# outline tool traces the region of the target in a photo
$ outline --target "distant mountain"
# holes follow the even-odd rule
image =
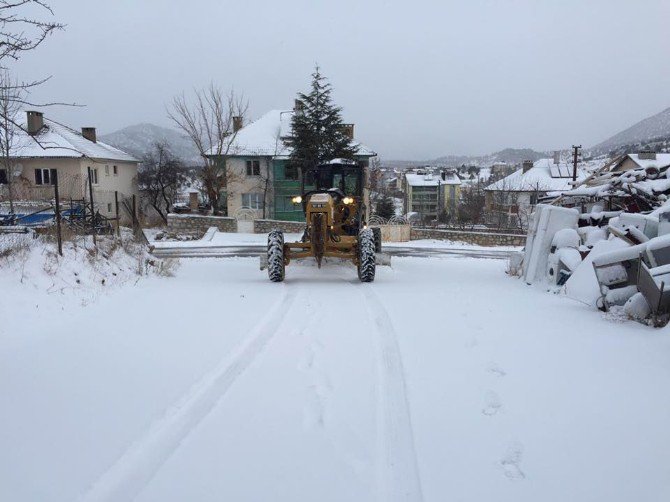
[[[449,166],[472,165],[487,167],[497,163],[518,164],[525,160],[530,160],[534,161],[548,156],[549,154],[543,152],[539,152],[526,148],[521,149],[507,148],[500,151],[487,155],[479,156],[448,156],[437,158],[433,162],[439,164],[444,164]]]
[[[650,148],[654,148],[651,143],[661,144],[666,143],[670,140],[670,108],[668,108],[657,114],[647,118],[620,132],[591,148],[591,153],[595,155],[608,153],[614,151],[619,151],[622,147],[641,148],[645,148],[645,144],[649,144]]]
[[[175,130],[147,123],[132,125],[111,133],[99,136],[100,140],[129,153],[139,159],[152,149],[153,145],[157,142],[162,142],[168,145],[172,153],[188,165],[196,165],[202,162],[195,147],[187,136]]]
[[[495,164],[504,163],[512,165],[519,164],[525,160],[530,160],[534,161],[543,158],[550,157],[553,153],[541,152],[526,148],[521,149],[507,148],[491,154],[478,156],[458,155],[449,155],[430,160],[418,161],[405,161],[383,160],[385,166],[400,168],[406,168],[424,165],[438,165],[450,167],[459,167],[463,165],[470,166],[489,167]]]

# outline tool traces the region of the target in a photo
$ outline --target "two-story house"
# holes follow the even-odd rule
[[[272,110],[247,125],[243,125],[239,119],[234,120],[234,129],[230,145],[227,149],[226,162],[226,179],[225,206],[229,216],[235,216],[241,210],[251,210],[254,217],[291,221],[299,221],[303,219],[302,207],[291,202],[292,197],[300,194],[301,186],[301,173],[288,161],[292,149],[286,144],[292,133],[291,122],[294,111]],[[353,140],[353,125],[347,124],[347,130],[358,149],[355,159],[365,167],[369,166],[369,161],[376,153]]]
[[[114,192],[122,199],[138,195],[137,182],[138,160],[125,152],[97,140],[95,127],[83,127],[80,132],[45,117],[39,111],[28,111],[26,127],[13,132],[10,151],[10,170],[3,161],[0,167],[0,188],[6,192],[10,175],[14,200],[51,200],[54,195],[53,186],[58,179],[60,196],[63,201],[70,199],[78,200],[89,199],[88,173],[90,168],[95,205],[102,215],[111,217],[115,215]]]

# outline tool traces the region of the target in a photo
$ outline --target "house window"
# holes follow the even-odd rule
[[[107,212],[110,213],[112,212],[112,205],[111,203],[107,203]]]
[[[246,175],[249,176],[260,176],[260,161],[258,160],[247,160],[246,163]]]
[[[99,181],[98,174],[98,169],[96,168],[92,168],[92,169],[89,167],[91,175],[91,178],[92,184],[97,185]]]
[[[35,177],[35,185],[55,185],[56,181],[56,169],[43,168],[43,169],[34,169]]]
[[[110,172],[109,171],[109,165],[105,165],[105,175],[108,176],[109,176]]]
[[[285,169],[284,178],[287,180],[298,180],[299,178],[297,165],[293,164],[289,162],[289,163],[286,164]]]
[[[5,169],[0,169],[0,184],[7,184],[8,182],[7,174],[7,170]]]
[[[293,196],[282,196],[276,198],[276,202],[277,210],[283,212],[302,212],[302,204],[294,204],[292,201]]]
[[[113,165],[113,175],[116,176],[118,175],[118,169],[117,165]]]
[[[262,209],[263,193],[242,193],[242,206],[245,207],[255,209]]]

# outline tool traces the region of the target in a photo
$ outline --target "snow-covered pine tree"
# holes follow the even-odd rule
[[[395,215],[395,206],[393,198],[387,194],[383,194],[380,199],[376,202],[375,214],[388,220]]]
[[[293,115],[292,122],[293,136],[289,141],[292,151],[290,158],[292,164],[304,170],[314,167],[321,162],[337,158],[353,159],[357,149],[352,143],[343,126],[341,115],[341,108],[333,104],[331,96],[331,85],[317,67],[312,75],[311,89],[308,94],[299,93],[296,104],[296,111]]]

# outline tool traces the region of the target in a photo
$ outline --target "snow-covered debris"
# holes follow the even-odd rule
[[[636,167],[623,170],[619,170],[620,162],[611,162],[606,165],[573,189],[563,194],[564,202],[579,203],[601,201],[606,201],[609,207],[615,209],[619,208],[631,212],[649,211],[659,208],[667,201],[670,194],[670,179],[667,172],[670,167],[670,154],[656,154],[656,160],[646,159],[638,160],[639,154],[634,154],[627,157],[635,161],[629,164]]]

